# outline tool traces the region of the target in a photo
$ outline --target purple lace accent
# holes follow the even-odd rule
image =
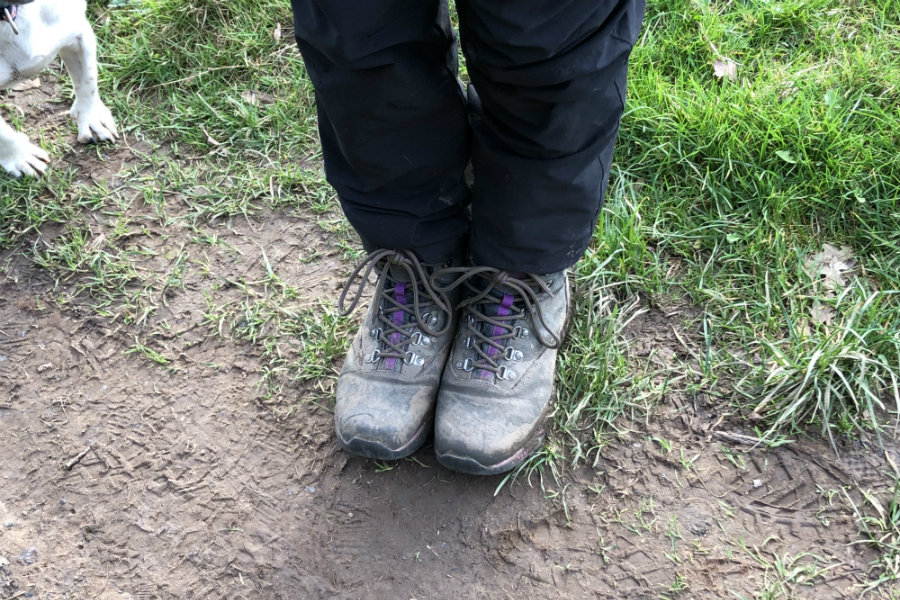
[[[395,285],[394,290],[394,297],[397,302],[403,305],[407,304],[406,293],[405,295],[406,286],[406,282],[397,281]],[[392,321],[394,325],[399,326],[403,325],[405,312],[403,310],[397,309],[392,315]],[[398,367],[398,358],[387,358],[385,361],[385,368],[389,370],[394,370]],[[403,334],[394,331],[389,337],[390,342],[395,345],[400,343],[403,339]]]
[[[507,316],[511,314],[511,309],[513,305],[514,296],[510,294],[504,294],[503,298],[497,310],[497,316]],[[491,337],[497,337],[507,333],[509,329],[495,325],[492,328]],[[502,352],[493,346],[488,346],[486,353],[488,356],[493,358]],[[490,371],[482,369],[478,376],[484,379],[493,379],[494,373]]]

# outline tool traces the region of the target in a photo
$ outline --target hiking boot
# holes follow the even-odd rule
[[[546,432],[546,424],[554,388],[555,362],[568,317],[570,296],[566,271],[545,275],[519,275],[488,267],[447,268],[440,274],[456,274],[457,278],[447,285],[436,285],[437,290],[446,292],[465,286],[464,300],[459,305],[460,317],[450,356],[442,378],[435,416],[435,452],[440,463],[448,468],[470,474],[489,475],[512,470],[540,447]]]
[[[345,315],[355,309],[372,272],[376,274],[376,288],[372,302],[359,330],[350,347],[338,380],[334,415],[337,437],[341,446],[352,453],[369,458],[389,460],[409,456],[423,444],[432,430],[434,408],[441,374],[448,356],[455,320],[448,295],[432,290],[429,277],[437,266],[422,264],[411,251],[378,250],[370,254],[358,267],[346,284],[339,300],[340,312]],[[344,302],[355,281],[361,277],[350,306],[345,310]]]

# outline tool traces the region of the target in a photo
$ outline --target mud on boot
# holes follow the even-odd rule
[[[441,275],[456,274],[456,279],[448,285],[436,284],[436,290],[446,292],[464,287],[459,323],[438,396],[435,420],[435,452],[440,463],[453,470],[472,474],[489,475],[512,470],[538,448],[544,439],[554,385],[556,356],[567,324],[570,296],[567,271],[546,275],[519,275],[487,267],[447,268]]]
[[[446,294],[435,291],[431,286],[429,277],[438,265],[425,265],[410,251],[379,250],[370,254],[357,268],[346,284],[339,300],[340,313],[347,314],[355,308],[372,273],[376,275],[376,287],[373,299],[359,331],[352,342],[338,380],[335,411],[335,426],[339,444],[352,453],[369,458],[386,460],[403,458],[412,454],[426,441],[432,429],[434,409],[441,374],[449,352],[455,321],[452,305]],[[358,278],[349,307],[345,307],[345,301]]]

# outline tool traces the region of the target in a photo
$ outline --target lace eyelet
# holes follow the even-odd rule
[[[409,365],[420,366],[424,365],[424,359],[411,351],[405,353],[404,362]]]
[[[366,362],[370,363],[374,363],[378,361],[380,358],[380,351],[377,349],[372,351],[372,353],[368,359],[366,359]]]
[[[425,326],[433,327],[433,326],[437,325],[438,321],[438,316],[430,312],[426,312],[421,315],[421,323]]]
[[[419,331],[415,331],[410,337],[410,343],[414,345],[421,345],[425,346],[429,345],[431,341],[430,338]]]
[[[504,366],[501,366],[498,371],[497,374],[498,379],[510,381],[516,379],[518,373]]]
[[[518,361],[522,359],[524,355],[521,351],[517,350],[510,346],[505,348],[503,354],[503,358],[507,360]]]

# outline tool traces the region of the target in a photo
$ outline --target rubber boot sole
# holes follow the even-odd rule
[[[420,449],[427,440],[433,428],[433,415],[423,423],[410,440],[397,449],[389,448],[379,441],[356,437],[346,440],[337,431],[337,437],[339,444],[344,450],[361,457],[377,460],[397,460],[408,457]]]

